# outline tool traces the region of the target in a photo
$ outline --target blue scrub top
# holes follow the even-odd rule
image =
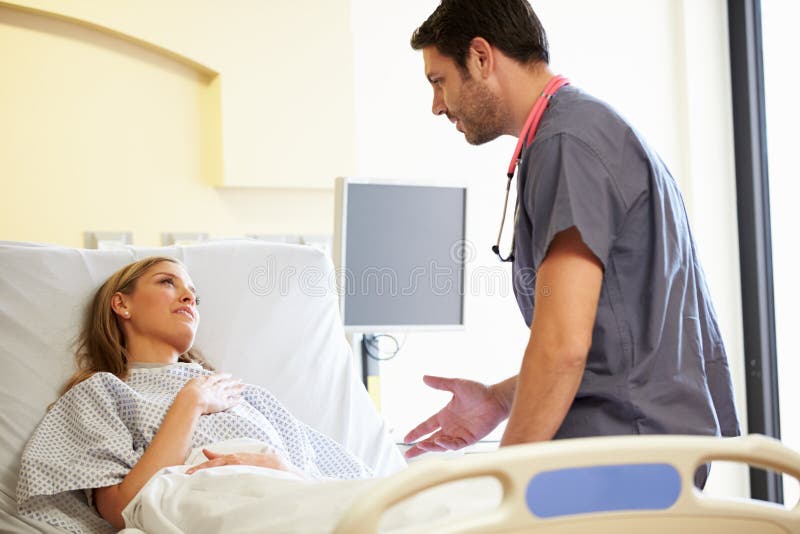
[[[590,350],[579,392],[555,438],[629,434],[693,434],[735,436],[740,433],[726,353],[679,189],[660,157],[648,147],[640,135],[606,104],[572,86],[563,87],[551,100],[532,144],[525,149],[519,169],[519,202],[513,274],[515,294],[526,323],[530,326],[535,305],[535,275],[555,234],[575,226],[584,242],[602,263],[604,273]]]

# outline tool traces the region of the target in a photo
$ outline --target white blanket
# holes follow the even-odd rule
[[[123,516],[127,527],[148,533],[242,533],[251,532],[314,533],[331,532],[340,516],[360,493],[377,481],[371,480],[341,481],[307,481],[289,473],[251,466],[225,466],[201,470],[190,476],[181,473],[185,468],[168,469],[152,479],[123,512]],[[125,530],[126,534],[137,531]]]
[[[381,480],[309,480],[290,473],[252,466],[224,466],[199,470],[191,475],[184,474],[189,465],[165,468],[150,480],[123,512],[127,528],[124,534],[157,533],[223,533],[230,534],[265,532],[309,534],[332,532],[343,513],[362,495]],[[382,531],[432,523],[496,507],[500,500],[499,484],[493,488],[493,480],[473,479],[448,485],[408,500],[390,509],[382,523]],[[186,464],[195,464],[204,461],[201,453],[193,452]],[[226,443],[208,447],[217,452],[224,452],[232,444]]]

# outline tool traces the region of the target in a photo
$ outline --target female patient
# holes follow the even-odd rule
[[[188,474],[203,468],[231,464],[253,465],[296,472],[312,477],[359,478],[369,476],[368,469],[339,445],[293,418],[269,393],[259,387],[246,385],[231,376],[212,372],[210,366],[191,350],[199,320],[199,300],[186,270],[173,258],[153,257],[128,265],[110,277],[94,296],[81,336],[78,353],[78,371],[67,383],[59,400],[53,405],[27,445],[22,459],[18,489],[19,512],[69,530],[101,530],[109,528],[80,502],[82,489],[104,519],[118,529],[125,527],[121,512],[151,477],[166,466],[182,464],[192,448],[238,438],[250,438],[266,444],[270,453],[217,454],[203,449],[208,461],[189,469]]]

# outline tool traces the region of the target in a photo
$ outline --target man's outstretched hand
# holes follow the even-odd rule
[[[405,458],[413,458],[426,452],[450,450],[456,450],[475,443],[488,434],[501,422],[508,417],[511,402],[502,399],[497,391],[489,386],[470,380],[426,376],[422,379],[429,387],[453,393],[453,397],[445,407],[412,430],[405,436],[404,441],[414,445],[405,452]],[[430,433],[426,439],[413,443]]]

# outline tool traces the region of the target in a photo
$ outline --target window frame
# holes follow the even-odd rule
[[[767,147],[761,9],[761,0],[728,0],[728,17],[730,48],[738,222],[747,405],[747,424],[749,433],[758,433],[780,439],[780,414],[779,410],[776,339]],[[750,489],[752,498],[783,504],[783,489],[780,474],[750,468]]]

